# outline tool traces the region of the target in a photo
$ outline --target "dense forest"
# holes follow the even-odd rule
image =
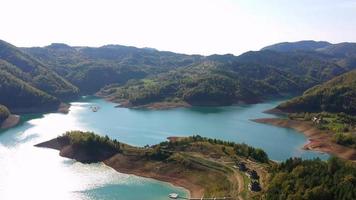
[[[304,41],[293,43],[283,43],[270,46],[258,51],[245,53],[239,56],[229,54],[208,56],[177,54],[172,52],[160,51],[150,48],[140,48],[117,45],[108,45],[96,48],[88,47],[74,47],[57,43],[44,47],[18,48],[1,40],[0,45],[0,59],[1,79],[6,87],[1,87],[2,97],[0,102],[16,112],[25,107],[36,107],[40,106],[54,108],[62,101],[75,97],[81,94],[98,94],[117,102],[127,101],[127,105],[138,106],[158,102],[171,102],[185,103],[193,105],[229,105],[241,102],[252,103],[260,102],[272,97],[300,94],[307,89],[356,68],[355,43],[348,43],[332,44],[325,42]]]
[[[24,110],[35,107],[36,108],[49,108],[55,109],[60,103],[58,99],[32,86],[26,82],[20,79],[5,71],[0,71],[0,83],[1,81],[0,90],[2,95],[0,95],[0,102],[15,112]]]
[[[23,52],[23,51],[16,47],[3,41],[0,41],[0,90],[1,94],[0,99],[0,103],[5,105],[14,112],[24,112],[36,110],[42,111],[55,110],[58,106],[61,100],[69,99],[78,95],[78,88],[73,85],[64,79],[52,70],[31,56]]]
[[[355,70],[339,76],[323,84],[314,87],[305,91],[303,95],[299,97],[294,98],[278,106],[277,108],[284,111],[291,112],[320,112],[324,111],[337,113],[338,112],[343,112],[348,114],[355,115],[356,113],[356,70]]]
[[[355,163],[341,160],[336,158],[332,158],[327,161],[315,160],[303,160],[299,158],[291,158],[275,166],[271,170],[271,180],[263,197],[268,200],[346,200],[356,199],[356,167]]]
[[[111,84],[123,84],[132,79],[140,79],[147,76],[168,71],[172,69],[192,64],[200,60],[203,56],[193,56],[162,51],[158,51],[154,49],[146,48],[140,48],[117,45],[108,45],[97,48],[87,47],[72,47],[65,44],[55,43],[45,47],[23,48],[23,50],[49,66],[58,73],[74,84],[79,87],[82,94],[93,94],[105,86]]]
[[[47,66],[37,60],[16,47],[3,41],[0,41],[0,59],[12,65],[11,67],[7,66],[2,67],[2,71],[6,71],[30,84],[35,87],[53,96],[60,98],[68,98],[74,96],[78,93],[78,88],[77,88],[52,70]]]
[[[185,102],[192,105],[229,105],[240,102],[254,103],[265,100],[270,97],[283,96],[301,93],[307,89],[353,69],[356,65],[349,62],[345,62],[345,59],[355,59],[356,55],[348,54],[341,56],[335,52],[335,56],[318,51],[279,51],[266,49],[261,51],[253,52],[248,52],[239,56],[227,55],[214,55],[206,57],[200,62],[192,64],[188,66],[175,69],[139,80],[131,81],[124,85],[113,85],[105,87],[98,94],[104,96],[119,102],[127,99],[131,105],[135,106],[164,101],[173,102]]]

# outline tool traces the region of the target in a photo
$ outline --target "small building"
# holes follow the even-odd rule
[[[314,116],[312,119],[312,122],[316,124],[320,124],[324,123],[324,122],[323,118],[318,116]]]
[[[247,168],[245,163],[244,162],[241,162],[237,163],[237,165],[240,171],[247,171]]]
[[[248,185],[250,190],[256,192],[257,192],[261,191],[261,187],[259,182],[257,181],[250,181],[252,182]]]
[[[247,174],[249,177],[249,178],[258,180],[259,178],[259,177],[258,173],[254,170],[249,170],[247,173]]]

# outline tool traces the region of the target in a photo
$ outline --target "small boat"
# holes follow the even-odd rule
[[[172,199],[176,199],[180,196],[176,193],[172,193],[167,196]]]
[[[93,112],[97,112],[99,109],[99,107],[97,106],[91,106],[91,108]]]

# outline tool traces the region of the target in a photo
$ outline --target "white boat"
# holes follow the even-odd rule
[[[99,109],[99,107],[97,106],[92,106],[91,108],[93,112],[97,112]]]
[[[180,196],[176,193],[172,193],[167,196],[172,199],[176,199]]]

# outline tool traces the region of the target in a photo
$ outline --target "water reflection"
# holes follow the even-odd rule
[[[86,108],[87,103],[75,103],[69,114],[47,114],[40,116],[33,116],[34,118],[14,128],[5,131],[0,134],[0,199],[29,199],[46,200],[50,199],[59,200],[79,200],[86,199],[90,200],[103,199],[94,193],[88,191],[95,191],[96,188],[101,188],[108,192],[112,191],[112,197],[118,197],[117,190],[142,178],[119,173],[108,167],[102,164],[82,164],[69,159],[63,158],[58,155],[58,151],[49,149],[33,147],[36,144],[51,139],[67,131],[76,129],[87,130],[85,124],[77,120],[77,116],[81,114]],[[184,190],[174,188],[169,185],[163,184],[157,185],[156,182],[147,180],[145,185],[149,187],[153,184],[157,191],[165,191],[169,190],[184,194]],[[145,198],[142,193],[140,199],[156,200],[158,196],[167,195],[160,192]],[[133,183],[127,196],[119,196],[125,199],[132,199],[130,194],[135,194],[136,187]]]

